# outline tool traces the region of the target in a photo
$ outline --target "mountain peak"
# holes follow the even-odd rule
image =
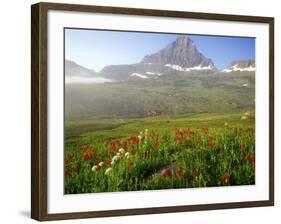
[[[208,67],[215,68],[214,64],[213,64],[212,60],[207,58],[197,50],[196,44],[187,36],[181,36],[161,50],[154,54],[148,55],[143,58],[142,63],[157,64],[166,65],[166,64],[183,67],[183,69],[188,68],[197,67],[195,66]]]
[[[194,43],[189,37],[185,36],[180,36],[182,37],[178,37],[172,44],[176,45],[177,46],[185,46],[185,47],[189,45],[193,45]]]

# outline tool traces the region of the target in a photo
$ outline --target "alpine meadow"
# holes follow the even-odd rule
[[[64,190],[66,194],[131,191],[208,187],[220,187],[255,184],[255,39],[247,37],[230,37],[201,35],[130,32],[72,29],[66,28],[65,33],[65,61],[64,130],[65,135],[64,156]]]

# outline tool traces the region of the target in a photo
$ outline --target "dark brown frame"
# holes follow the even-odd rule
[[[32,136],[31,143],[31,218],[41,221],[52,220],[103,217],[162,213],[181,212],[204,210],[208,210],[249,207],[274,206],[274,18],[270,17],[263,17],[217,14],[176,11],[169,11],[145,9],[96,6],[67,4],[47,3],[39,3],[31,6],[31,37],[32,41],[31,48],[31,125],[31,132]],[[269,103],[269,112],[270,116],[269,121],[269,137],[270,141],[269,146],[269,200],[259,201],[248,201],[242,202],[179,206],[132,209],[120,210],[94,211],[70,213],[48,214],[47,207],[47,125],[47,60],[47,12],[50,10],[57,10],[85,12],[90,12],[152,16],[183,18],[189,18],[213,20],[238,21],[243,22],[265,23],[269,25]]]

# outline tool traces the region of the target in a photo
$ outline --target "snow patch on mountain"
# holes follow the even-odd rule
[[[201,70],[199,71],[204,70],[211,70],[214,68],[210,65],[201,67],[203,66],[200,65],[198,66],[193,67],[189,68],[186,68],[186,71],[197,70]]]
[[[137,77],[145,79],[149,78],[145,75],[144,75],[137,73],[133,73],[129,76],[132,77]]]
[[[197,71],[208,70],[212,70],[213,68],[214,67],[210,65],[206,66],[202,66],[200,65],[192,67],[186,68],[179,66],[181,65],[165,64],[166,67],[169,67],[175,70],[180,71],[185,71],[187,72],[197,70]]]
[[[154,75],[161,76],[162,74],[163,73],[153,72],[144,72],[148,75]]]
[[[222,72],[227,73],[233,72],[234,71],[238,71],[242,72],[243,71],[247,71],[252,72],[250,71],[255,71],[255,67],[251,65],[252,66],[242,68],[238,66],[240,65],[236,64],[226,69],[222,70]]]

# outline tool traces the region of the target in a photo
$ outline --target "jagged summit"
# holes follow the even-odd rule
[[[204,55],[199,52],[195,44],[189,37],[185,36],[181,36],[161,50],[154,54],[148,55],[143,58],[142,63],[149,64],[155,64],[170,65],[171,68],[176,66],[180,67],[184,69],[186,68],[201,67],[207,67],[211,69],[215,68],[215,67],[211,59],[206,58]]]

